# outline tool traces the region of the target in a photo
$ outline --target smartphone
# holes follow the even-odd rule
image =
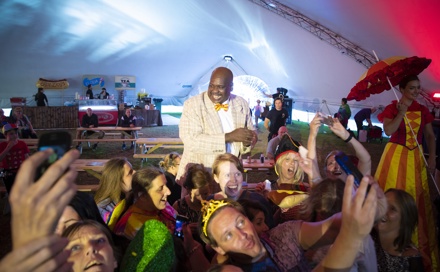
[[[176,217],[176,221],[174,235],[179,238],[183,239],[184,237],[183,230],[183,226],[184,224],[189,222],[189,219],[186,217],[181,215],[177,215]]]
[[[319,114],[322,118],[323,116],[323,120],[320,122],[328,126],[332,126],[333,124],[333,120],[331,116],[329,114],[328,116],[323,114],[324,113],[319,112]]]
[[[352,162],[348,156],[344,153],[344,152],[340,151],[334,156],[336,161],[341,167],[347,175],[353,175],[354,177],[354,183],[358,188],[363,177],[363,175],[358,169]]]
[[[37,168],[36,176],[36,180],[38,180],[50,166],[52,164],[59,159],[71,148],[72,142],[71,135],[66,131],[55,131],[57,132],[52,132],[44,134],[39,138],[38,147],[38,151],[43,151],[47,149],[52,148],[54,152],[44,163]]]

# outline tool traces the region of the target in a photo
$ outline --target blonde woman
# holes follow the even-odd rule
[[[135,172],[130,163],[125,157],[120,158],[114,158],[109,160],[105,165],[102,174],[98,190],[97,190],[94,198],[104,222],[108,223],[109,217],[117,203],[124,199],[131,190],[132,184],[132,177]]]
[[[275,163],[275,171],[278,177],[276,181],[271,181],[271,189],[270,193],[265,188],[264,182],[257,185],[255,189],[258,192],[262,193],[270,199],[275,204],[283,209],[279,219],[282,222],[289,220],[296,220],[300,218],[299,210],[301,206],[298,206],[303,199],[307,197],[306,193],[312,186],[317,169],[317,165],[311,160],[300,156],[300,151],[306,151],[299,142],[295,141],[290,135],[285,134],[280,141],[274,155]],[[282,201],[287,197],[286,191],[294,192],[300,195],[300,197],[293,197],[294,201],[282,204]],[[304,182],[305,176],[304,174],[307,174],[308,182]]]
[[[167,186],[170,190],[172,195],[168,196],[168,201],[170,205],[173,205],[175,201],[181,199],[181,193],[182,189],[180,185],[176,183],[176,175],[179,168],[181,158],[179,153],[172,152],[165,156],[164,161],[160,161],[159,166],[163,171],[167,181]]]

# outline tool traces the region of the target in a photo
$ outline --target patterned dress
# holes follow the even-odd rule
[[[377,233],[373,230],[372,236],[374,240],[377,259],[377,266],[378,272],[414,272],[423,270],[422,259],[419,254],[412,256],[398,256],[392,255],[387,252],[381,247],[379,239]]]
[[[413,101],[406,113],[407,121],[403,120],[395,133],[393,133],[388,144],[386,145],[375,174],[375,178],[378,182],[381,188],[385,191],[390,188],[395,188],[404,190],[413,196],[417,204],[419,215],[418,227],[413,236],[413,240],[415,244],[420,250],[425,262],[425,268],[429,271],[436,271],[438,264],[438,249],[436,243],[435,227],[430,194],[428,183],[428,175],[422,155],[412,134],[408,122],[410,123],[419,143],[422,144],[422,135],[425,125],[433,121],[433,117],[425,106]],[[397,106],[397,101],[392,101],[378,117],[379,121],[383,122],[384,118],[390,119],[394,119],[398,113]],[[427,262],[429,259],[432,263],[432,269]]]
[[[190,223],[197,223],[200,217],[201,213],[201,211],[197,211],[190,208],[187,202],[187,198],[183,198],[178,200],[174,203],[173,207],[175,207],[178,214],[181,215],[188,217]]]

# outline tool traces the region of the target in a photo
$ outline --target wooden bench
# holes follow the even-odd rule
[[[77,185],[77,189],[78,191],[89,192],[94,192],[98,189],[99,185],[100,184],[88,184],[86,185]]]
[[[183,149],[183,145],[159,145],[161,146],[155,145],[145,145],[139,144],[140,150],[141,150],[141,154],[135,154],[134,153],[133,158],[139,158],[143,159],[150,158],[161,158],[165,157],[168,153],[164,154],[152,153],[154,151],[160,148],[165,149],[179,149],[179,148]]]
[[[243,182],[243,184],[242,188],[248,190],[255,190],[255,187],[259,184],[257,183],[247,183]]]
[[[18,139],[20,140],[24,142],[25,142],[29,149],[37,149],[38,147],[38,143],[39,139]],[[0,139],[0,142],[6,142],[6,139]]]
[[[77,190],[80,191],[89,192],[93,192],[97,190],[99,186],[99,184],[88,184],[86,185],[77,185]],[[5,192],[6,194],[6,190],[5,186],[0,186],[0,193],[4,194]]]
[[[156,158],[163,158],[168,154],[161,154],[156,153],[152,154],[135,154],[134,153],[133,158],[137,159],[141,159]]]
[[[121,135],[121,132],[126,131],[134,131],[134,137],[137,138],[137,133],[143,128],[141,127],[118,127],[120,126],[115,127],[111,126],[113,127],[107,127],[89,128],[79,127],[76,129],[77,133],[77,135],[81,135],[83,131],[101,131],[105,132],[106,134],[115,133]],[[85,142],[92,142],[96,143],[103,142],[126,142],[135,141],[135,139],[128,138],[124,139],[118,138],[105,138],[101,139],[95,138],[78,138],[73,140],[74,143]],[[136,153],[136,145],[134,145],[134,153]],[[80,146],[80,153],[82,153],[82,146]],[[107,133],[108,131],[111,133]]]
[[[87,131],[105,131],[103,132],[111,131],[114,133],[120,132],[123,131],[135,131],[139,132],[142,128],[143,127],[127,127],[113,126],[109,127],[101,126],[102,127],[92,128],[78,127],[76,130],[80,132]]]
[[[136,139],[127,138],[123,139],[119,138],[105,138],[101,139],[95,138],[91,138],[87,139],[74,139],[73,141],[74,143],[83,142],[124,142],[135,141]]]
[[[139,145],[141,151],[140,154],[134,154],[133,157],[134,158],[142,159],[142,164],[145,159],[152,158],[164,158],[167,154],[162,153],[158,154],[153,152],[160,148],[163,149],[169,149],[184,148],[183,141],[179,138],[138,138],[136,141],[136,145]]]
[[[105,133],[105,137],[107,136],[116,137],[120,137],[121,135],[121,133],[115,133],[111,132],[113,133]],[[138,137],[143,135],[143,133],[141,132],[139,132],[137,133]]]
[[[103,142],[135,142],[136,139],[127,138],[123,139],[119,138],[106,138],[100,139],[96,138],[93,138],[89,139],[75,139],[71,142],[76,143],[75,145],[79,144],[77,143],[90,142],[96,143]],[[78,148],[80,148],[80,154],[82,154],[82,145]],[[136,143],[134,146],[134,153],[136,153]]]
[[[162,145],[159,147],[157,148],[172,149],[183,148],[183,145]],[[152,148],[156,146],[157,145],[144,145],[145,148]],[[140,143],[139,146],[141,146]]]
[[[77,171],[84,171],[87,169],[93,170],[98,172],[102,172],[103,169],[106,162],[108,162],[108,159],[78,159],[74,162],[73,162],[72,166],[74,166]]]
[[[169,153],[164,154],[154,153],[144,153],[140,154],[135,154],[134,153],[133,158],[141,159],[154,158],[163,158]],[[183,145],[161,145],[161,146],[155,149],[155,150],[159,148],[168,149],[174,149],[183,148]],[[157,147],[155,146],[157,145],[144,145],[143,147],[140,145],[138,146],[141,146],[141,150],[144,148],[147,152],[153,148]]]

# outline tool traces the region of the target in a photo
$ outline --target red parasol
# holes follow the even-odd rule
[[[421,58],[416,56],[410,57],[394,56],[396,57],[391,57],[384,60],[380,61],[369,68],[360,78],[358,82],[351,90],[347,97],[347,100],[352,100],[361,101],[373,94],[378,94],[393,87],[388,83],[387,76],[393,86],[397,85],[406,75],[418,75],[431,64],[431,59]]]

